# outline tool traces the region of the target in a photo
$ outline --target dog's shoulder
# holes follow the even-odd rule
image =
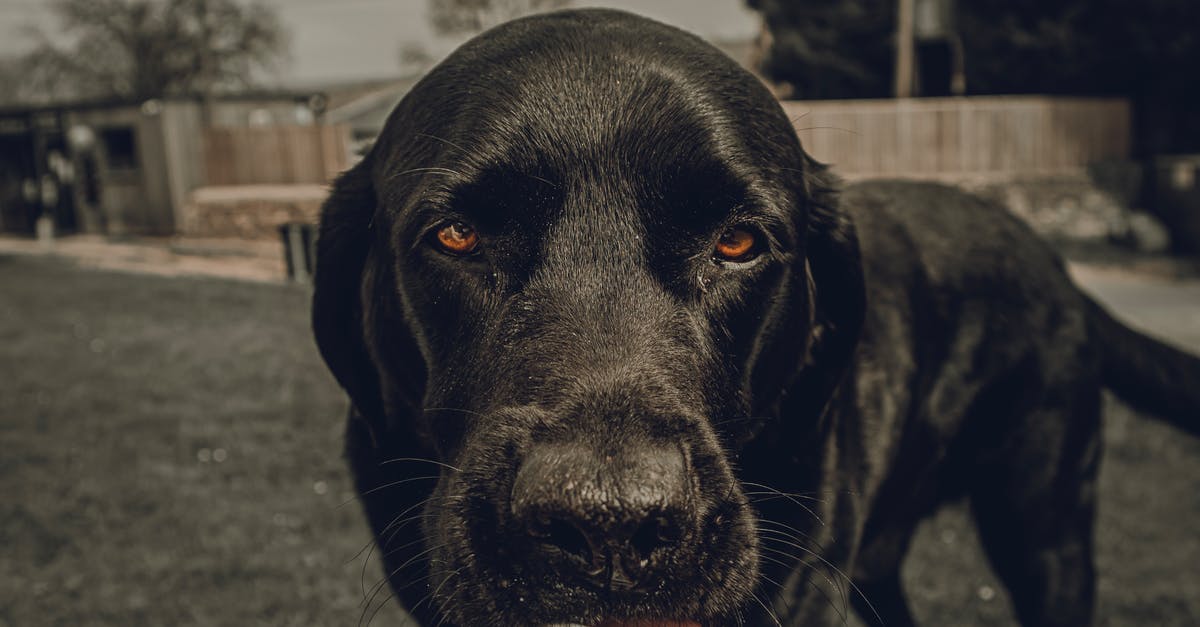
[[[904,364],[938,373],[952,389],[967,389],[1017,368],[1031,368],[1064,361],[1089,343],[1086,299],[1072,282],[1056,252],[1018,218],[999,204],[958,189],[935,183],[879,181],[847,185],[841,196],[842,207],[854,220],[859,235],[868,306],[860,355],[868,356],[867,363]]]
[[[999,204],[955,187],[936,183],[905,181],[873,181],[848,185],[841,194],[841,206],[853,218],[861,241],[866,273],[893,280],[915,272],[932,290],[951,291],[968,298],[1017,298],[1023,304],[1046,298],[1068,298],[1075,292],[1059,255],[1025,223]]]

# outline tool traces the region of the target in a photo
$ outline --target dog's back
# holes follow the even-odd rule
[[[848,186],[841,204],[854,219],[861,243],[868,305],[858,356],[844,393],[857,416],[855,437],[847,438],[841,454],[867,467],[856,484],[836,488],[857,491],[868,514],[854,574],[883,616],[907,616],[899,590],[898,569],[917,522],[940,503],[966,495],[970,499],[988,556],[1010,591],[1023,624],[1088,624],[1093,600],[1092,525],[1096,476],[1101,448],[1099,424],[1102,388],[1111,388],[1127,400],[1194,433],[1200,408],[1200,393],[1186,382],[1200,381],[1200,360],[1124,327],[1073,285],[1057,255],[1020,220],[992,203],[943,185],[906,182],[874,182]]]

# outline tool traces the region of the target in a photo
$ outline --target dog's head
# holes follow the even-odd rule
[[[354,403],[351,455],[393,586],[418,616],[466,625],[625,624],[654,620],[721,624],[753,600],[759,559],[754,518],[737,476],[737,454],[748,442],[814,426],[854,347],[863,293],[853,232],[837,212],[820,166],[806,156],[780,107],[754,77],[693,35],[613,11],[577,11],[513,21],[470,41],[426,76],[398,106],[368,157],[339,179],[322,215],[313,321],[322,354]],[[431,469],[411,459],[435,461],[436,484],[417,479]]]

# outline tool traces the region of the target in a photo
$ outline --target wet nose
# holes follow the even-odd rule
[[[603,455],[584,445],[543,444],[529,451],[518,471],[512,493],[511,505],[515,530],[536,548],[527,559],[555,558],[598,586],[620,589],[639,587],[648,571],[665,560],[684,542],[695,519],[685,458],[678,446],[648,446]]]

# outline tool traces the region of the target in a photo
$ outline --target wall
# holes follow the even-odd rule
[[[111,235],[142,234],[168,234],[173,231],[175,221],[171,196],[167,179],[161,120],[158,115],[145,113],[140,106],[126,106],[76,110],[68,113],[68,126],[83,125],[92,128],[96,137],[96,155],[99,167],[101,221],[105,231]],[[136,166],[129,168],[114,167],[103,138],[105,129],[132,128],[135,141]]]

